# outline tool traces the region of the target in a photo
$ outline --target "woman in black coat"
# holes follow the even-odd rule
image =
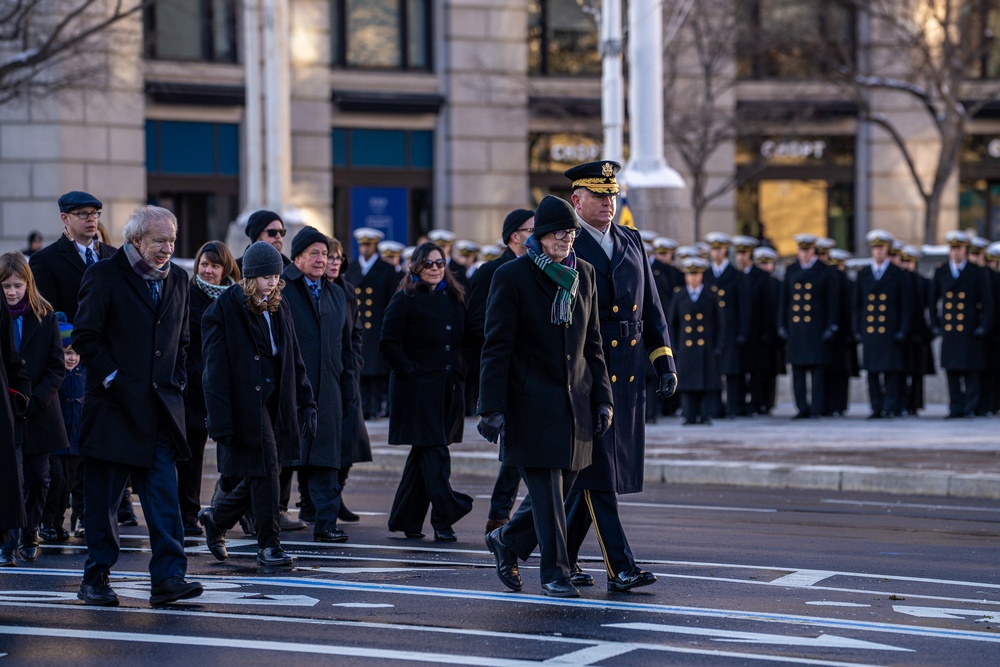
[[[11,315],[4,299],[0,299],[0,540],[10,530],[25,526],[25,515],[20,474],[15,443],[15,419],[22,419],[27,406],[30,385],[27,375],[14,346]],[[17,564],[12,560],[8,562],[0,562],[0,566],[9,566]]]
[[[410,538],[423,538],[421,528],[430,504],[435,540],[449,542],[458,540],[452,526],[472,509],[472,497],[455,491],[450,486],[450,457],[447,446],[462,439],[464,424],[464,368],[462,352],[466,308],[463,291],[446,267],[447,260],[441,248],[429,242],[419,246],[412,255],[410,269],[386,310],[379,347],[391,368],[389,387],[389,445],[412,445],[387,523],[391,531],[402,531]]]
[[[68,441],[63,423],[58,391],[65,374],[62,344],[57,321],[51,306],[38,291],[27,261],[18,251],[0,256],[0,281],[6,302],[12,313],[15,346],[27,372],[32,389],[24,430],[21,460],[21,472],[24,484],[24,500],[27,524],[20,532],[19,554],[27,561],[33,561],[39,553],[38,530],[49,486],[49,453],[67,447]],[[13,558],[14,540],[9,538],[2,547],[4,563]]]
[[[198,513],[211,552],[221,561],[227,558],[224,535],[252,506],[256,520],[258,545],[257,560],[262,565],[291,565],[293,559],[281,548],[279,538],[279,461],[297,457],[300,438],[313,438],[317,424],[316,406],[299,350],[290,309],[281,297],[283,263],[279,252],[267,242],[256,242],[244,253],[241,283],[225,291],[207,310],[202,322],[205,390],[208,432],[217,444],[218,468],[222,475],[242,478],[241,482],[215,506]]]
[[[205,397],[202,381],[204,366],[202,351],[202,318],[209,306],[230,287],[240,280],[241,274],[231,253],[225,244],[219,241],[209,241],[198,250],[194,264],[195,269],[189,288],[189,330],[190,340],[186,361],[188,382],[185,389],[184,402],[187,440],[192,454],[190,459],[177,461],[178,493],[185,536],[197,536],[203,534],[196,517],[201,509],[201,487],[204,453],[207,438]]]

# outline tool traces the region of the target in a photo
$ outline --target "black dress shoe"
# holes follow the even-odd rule
[[[39,527],[38,534],[39,538],[46,542],[63,542],[67,540],[69,536],[69,534],[63,527],[49,524],[43,524]]]
[[[81,583],[77,596],[81,600],[87,605],[98,606],[119,606],[119,599],[117,595],[109,585],[107,575],[102,579],[98,584]]]
[[[447,529],[439,530],[435,529],[434,533],[435,537],[435,541],[444,542],[456,542],[458,538],[454,530],[452,529]]]
[[[29,531],[22,528],[20,542],[18,548],[18,552],[25,561],[34,561],[40,553],[37,531]]]
[[[360,517],[355,513],[349,510],[342,502],[338,515],[338,521],[346,523],[356,523],[360,521]]]
[[[75,526],[73,530],[73,537],[78,538],[85,538],[85,526],[84,519],[81,517],[78,522]]]
[[[205,508],[199,512],[198,519],[205,530],[207,546],[212,554],[217,560],[222,561],[226,560],[228,556],[225,540],[226,531],[220,528],[214,521],[214,508]]]
[[[119,525],[124,526],[138,526],[138,518],[130,504],[119,508],[117,518]]]
[[[422,532],[414,531],[404,531],[405,537],[409,539],[421,539],[426,536]]]
[[[5,550],[0,551],[0,567],[15,567],[17,563],[16,558],[13,551],[4,549]]]
[[[204,533],[203,529],[195,522],[185,523],[183,529],[183,533],[185,537],[197,537],[203,535]]]
[[[594,586],[595,582],[594,577],[588,573],[582,571],[582,569],[579,563],[576,563],[572,566],[569,581],[576,586]]]
[[[545,596],[561,598],[575,598],[580,597],[580,593],[572,583],[566,578],[562,578],[555,581],[541,584],[542,592]]]
[[[199,596],[203,593],[203,588],[201,584],[196,582],[189,582],[181,577],[171,577],[159,584],[153,585],[151,589],[150,604],[154,606],[162,605]]]
[[[258,550],[257,555],[257,560],[260,565],[267,566],[292,566],[293,558],[289,555],[278,545],[273,547],[268,547]]]
[[[657,581],[655,574],[641,570],[638,566],[634,566],[628,570],[619,573],[612,579],[608,579],[607,590],[614,592],[627,592],[634,588],[651,585]]]
[[[335,528],[330,530],[314,533],[314,542],[333,543],[347,542],[349,536],[343,531]]]
[[[252,537],[256,537],[256,526],[255,517],[251,514],[247,513],[240,517],[239,522],[245,536]]]
[[[517,556],[503,544],[500,538],[500,530],[499,528],[485,535],[485,544],[496,560],[497,575],[503,584],[515,592],[523,589],[523,583],[520,577],[517,561]]]
[[[793,417],[791,418],[794,420],[809,419],[810,415],[806,412],[799,412]]]

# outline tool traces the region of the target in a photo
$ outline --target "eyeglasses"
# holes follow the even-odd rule
[[[275,238],[280,236],[283,237],[287,234],[287,229],[267,229],[265,231],[270,238]]]
[[[101,210],[88,212],[84,211],[75,211],[68,214],[72,215],[83,221],[93,218],[99,220],[101,216]]]
[[[534,232],[534,228],[530,228],[521,228],[514,231],[516,232],[526,232],[530,234]]]
[[[578,234],[578,230],[560,230],[552,232],[553,237],[558,240],[574,240]]]
[[[329,261],[332,262],[343,262],[344,258],[343,256],[338,254],[339,255],[332,255],[328,257]]]
[[[423,269],[430,269],[434,267],[440,268],[444,268],[447,263],[445,259],[429,260],[430,259],[421,261],[421,265]]]

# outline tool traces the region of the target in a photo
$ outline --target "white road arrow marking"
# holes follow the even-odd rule
[[[214,604],[235,605],[312,607],[318,603],[318,599],[304,595],[274,595],[241,591],[206,590],[202,595],[185,602],[198,605]],[[120,597],[143,599],[149,598],[150,594],[148,587],[128,587],[117,584],[114,588]]]
[[[1000,622],[1000,610],[989,610],[942,608],[896,605],[893,606],[894,611],[904,614],[921,618],[952,619],[956,619],[963,618],[967,616],[980,616],[982,621],[995,622]]]
[[[912,652],[908,649],[883,644],[824,634],[814,637],[794,636],[722,630],[718,629],[644,623],[622,623],[620,624],[607,624],[603,627],[609,627],[647,631],[713,637],[716,641],[810,647],[815,648],[845,648]]]

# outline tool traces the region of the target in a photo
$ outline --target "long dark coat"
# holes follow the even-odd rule
[[[318,409],[317,433],[313,439],[301,442],[299,454],[294,460],[283,461],[285,465],[341,468],[342,462],[344,405],[353,402],[356,388],[355,363],[346,300],[343,290],[321,277],[320,300],[318,306],[310,293],[304,274],[292,263],[283,273],[286,284],[282,294],[291,311],[300,352]]]
[[[722,352],[726,338],[725,332],[726,324],[717,293],[704,286],[697,301],[693,301],[686,287],[675,288],[667,324],[674,333],[674,343],[677,347],[676,359],[678,376],[684,379],[679,391],[697,391],[713,392],[722,390]]]
[[[154,305],[147,282],[133,270],[124,250],[120,250],[110,259],[91,266],[85,274],[80,289],[79,309],[74,325],[73,342],[87,371],[87,387],[81,432],[81,455],[121,464],[142,467],[151,467],[160,417],[165,421],[179,460],[190,458],[191,454],[186,440],[183,392],[186,381],[186,356],[189,316],[187,275],[181,267],[172,264],[166,279],[162,281],[158,306]],[[102,382],[117,370],[117,375],[107,389]]]
[[[73,241],[62,233],[56,241],[35,253],[28,260],[39,291],[55,310],[65,313],[69,322],[74,323],[78,307],[78,299],[82,278],[87,267]],[[98,261],[112,257],[117,250],[112,246],[96,243],[96,253]]]
[[[32,390],[27,419],[24,426],[23,450],[25,454],[44,454],[67,448],[69,444],[65,427],[63,423],[59,389],[66,374],[60,333],[54,313],[48,313],[40,322],[30,310],[22,319],[22,334],[20,356],[28,373]]]
[[[985,336],[978,337],[973,334],[980,326],[988,332],[993,322],[993,300],[987,270],[968,262],[957,278],[953,278],[947,261],[936,269],[932,280],[929,304],[932,326],[942,332],[940,364],[945,370],[964,371],[981,371],[985,362]]]
[[[389,386],[390,409],[388,443],[394,445],[443,446],[462,441],[465,415],[464,386],[465,370],[462,352],[464,340],[466,308],[452,293],[450,288],[442,291],[431,290],[422,282],[412,292],[400,291],[393,296],[385,313],[379,348],[391,367]]]
[[[747,276],[728,263],[717,279],[711,267],[704,273],[704,285],[717,295],[719,306],[725,319],[725,335],[721,363],[722,372],[727,375],[739,374],[743,369],[741,348],[738,342],[741,337],[745,342],[750,332],[750,317]]]
[[[790,266],[784,280],[782,300],[779,305],[779,321],[787,333],[786,358],[788,363],[794,366],[826,366],[830,364],[832,348],[831,343],[822,341],[822,337],[827,328],[837,323],[839,314],[839,297],[836,280],[830,267],[817,259],[808,269],[804,269],[797,262]]]
[[[468,309],[467,316],[466,334],[470,346],[480,350],[485,340],[485,324],[487,303],[493,276],[500,267],[510,261],[514,260],[517,256],[510,248],[506,248],[500,256],[482,265],[473,275],[466,299]]]
[[[572,312],[572,325],[556,325],[551,323],[551,308],[558,288],[526,255],[501,266],[493,277],[488,301],[480,387],[480,414],[499,412],[505,415],[505,434],[501,444],[500,458],[504,465],[580,471],[592,463],[594,415],[598,404],[612,404],[613,396],[603,356],[593,267],[583,261],[578,261],[579,285]]]
[[[354,287],[341,276],[333,283],[344,292],[348,314],[347,318],[353,355],[354,372],[355,380],[354,397],[345,409],[342,430],[341,466],[345,468],[355,463],[372,461],[371,443],[364,419],[360,396],[360,374],[364,363],[362,347],[362,329]]]
[[[911,328],[911,341],[907,365],[907,372],[912,375],[934,375],[936,371],[932,345],[933,337],[931,331],[928,308],[929,302],[931,280],[914,271],[908,272],[911,279],[911,286],[914,296],[913,318]]]
[[[21,527],[26,524],[26,519],[22,487],[16,455],[14,418],[8,390],[12,389],[28,396],[31,392],[30,382],[25,368],[14,347],[13,340],[12,320],[5,300],[0,298],[0,531]]]
[[[669,312],[675,288],[685,286],[685,280],[682,272],[678,268],[654,258],[651,263],[651,269],[655,286],[661,303],[661,307],[665,315]]]
[[[403,275],[392,266],[379,257],[373,264],[366,275],[362,275],[359,262],[352,262],[345,273],[345,280],[353,284],[360,318],[362,337],[362,350],[364,361],[361,377],[386,377],[390,371],[389,364],[379,351],[379,343],[386,309],[398,286]]]
[[[204,370],[204,362],[202,352],[202,317],[214,300],[192,281],[189,285],[189,345],[186,359],[187,377],[187,385],[185,389],[185,418],[187,428],[205,430],[207,415],[202,375]]]
[[[904,270],[890,263],[879,280],[875,280],[873,269],[870,265],[862,268],[857,277],[854,301],[855,323],[853,327],[863,347],[862,368],[871,372],[902,372],[906,369],[905,354],[913,318],[913,297],[910,277]]]
[[[994,315],[993,324],[990,330],[986,347],[986,366],[989,371],[995,372],[1000,371],[1000,319],[997,315],[1000,311],[1000,273],[991,269],[987,269],[993,301],[993,311]]]
[[[204,380],[209,434],[218,444],[217,452],[219,472],[224,475],[243,477],[266,476],[265,448],[274,448],[273,454],[279,461],[293,459],[299,454],[299,411],[315,405],[303,361],[300,354],[291,313],[286,302],[282,301],[277,312],[270,314],[281,370],[275,389],[278,401],[277,416],[271,430],[266,431],[262,415],[266,409],[263,388],[266,365],[274,363],[269,341],[258,340],[252,327],[259,326],[252,318],[265,318],[262,314],[251,313],[246,306],[248,297],[240,285],[228,289],[207,310],[202,322],[203,332]]]
[[[747,302],[750,315],[750,324],[746,336],[746,342],[743,348],[743,368],[748,371],[769,371],[773,369],[776,342],[777,314],[777,294],[770,275],[755,265],[747,273]]]
[[[836,284],[838,292],[838,312],[836,323],[838,330],[833,340],[830,344],[831,354],[830,370],[846,374],[852,377],[858,376],[860,367],[857,348],[858,342],[855,335],[855,283],[845,272],[835,267],[830,267],[830,273]]]
[[[573,246],[577,256],[594,267],[604,356],[614,396],[615,413],[611,428],[594,442],[593,465],[581,472],[574,488],[633,494],[642,490],[644,465],[646,384],[644,378],[650,354],[670,349],[670,337],[641,237],[636,230],[612,224],[607,232],[612,235],[613,251],[610,260],[589,231],[582,230]],[[671,371],[676,371],[673,356],[664,356]]]

